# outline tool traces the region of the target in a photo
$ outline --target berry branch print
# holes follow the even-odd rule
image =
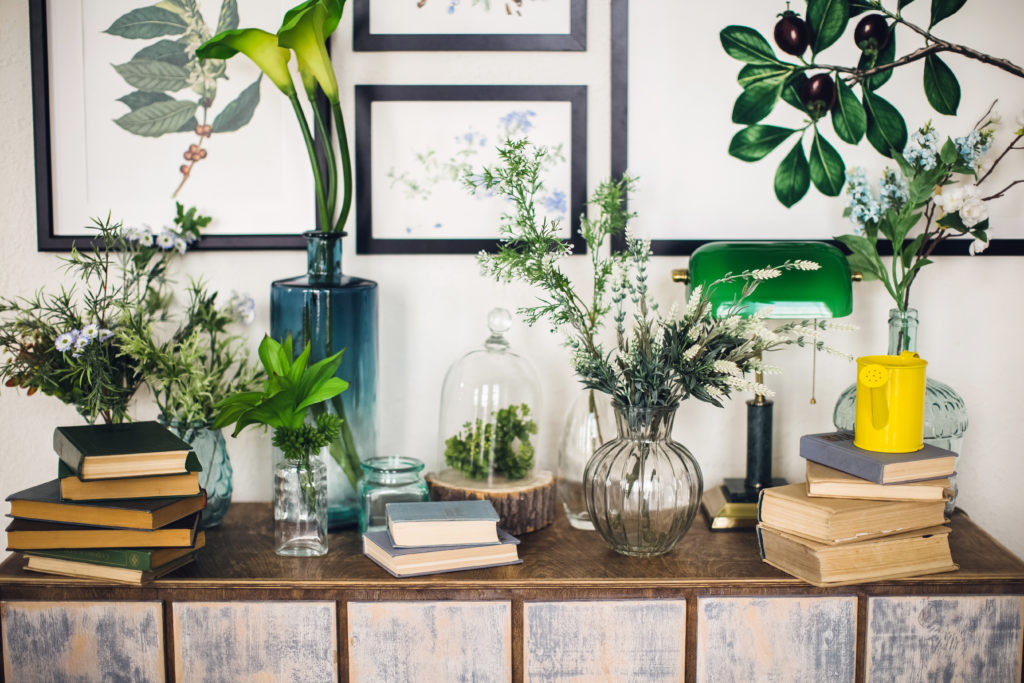
[[[227,78],[225,60],[198,60],[195,54],[197,47],[211,37],[211,31],[194,0],[166,0],[157,4],[136,8],[117,18],[104,33],[121,38],[151,42],[135,53],[128,62],[112,65],[115,70],[133,90],[117,100],[130,109],[113,122],[130,134],[145,137],[159,137],[170,134],[189,133],[196,136],[183,153],[184,163],[178,168],[182,178],[171,196],[176,197],[191,176],[196,164],[207,157],[208,151],[204,146],[212,135],[238,130],[249,123],[260,100],[260,77],[214,115],[218,81]],[[217,32],[236,29],[239,21],[237,0],[222,0],[216,23]]]

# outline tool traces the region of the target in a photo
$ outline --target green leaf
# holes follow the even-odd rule
[[[959,158],[959,153],[955,144],[948,136],[940,151],[940,159],[943,164],[950,165],[954,164]]]
[[[812,181],[819,191],[828,196],[838,196],[842,190],[845,179],[845,166],[841,157],[831,144],[820,136],[816,128],[811,144],[809,164],[810,176]]]
[[[892,157],[897,163],[901,171],[905,178],[912,178],[915,174],[914,168],[906,160],[902,154],[898,152],[893,152]]]
[[[957,12],[965,4],[966,0],[932,0],[931,7],[931,17],[929,27],[932,27],[941,21]]]
[[[730,143],[729,154],[734,157],[746,161],[755,161],[764,157],[791,135],[798,131],[788,128],[759,124],[746,127],[735,134]]]
[[[117,99],[126,105],[133,111],[156,102],[172,100],[171,96],[161,92],[139,91],[133,91]]]
[[[238,28],[239,19],[237,5],[237,0],[223,0],[220,10],[217,26],[216,33],[220,33],[224,31],[233,30]]]
[[[766,117],[774,108],[781,94],[782,88],[788,73],[781,73],[771,78],[762,80],[748,87],[740,94],[735,103],[732,113],[732,122],[742,124],[754,124]]]
[[[343,392],[349,387],[349,383],[337,377],[331,377],[321,383],[302,401],[298,404],[297,408],[302,409],[331,398]]]
[[[806,114],[809,113],[802,100],[801,95],[809,79],[804,72],[798,72],[791,77],[783,87],[782,95],[782,99],[798,110]]]
[[[963,222],[958,212],[945,215],[937,221],[938,225],[946,228],[955,230],[960,233],[965,233],[970,230]]]
[[[237,130],[249,123],[260,100],[260,84],[262,76],[247,87],[216,116],[212,124],[212,131],[216,133],[223,133]]]
[[[287,353],[282,353],[283,349],[281,344],[268,335],[263,338],[258,348],[258,354],[261,361],[268,376],[282,376],[285,374],[287,365],[291,363],[291,336],[289,335],[286,342]]]
[[[778,64],[779,62],[767,40],[756,30],[743,26],[731,25],[723,29],[720,33],[720,40],[723,47],[730,56],[745,63],[758,64]]]
[[[898,6],[901,9],[910,4],[914,1],[912,0],[899,0]]]
[[[820,52],[835,43],[844,32],[848,23],[850,14],[848,0],[808,0],[806,16],[808,27],[812,35],[811,48],[814,53]]]
[[[923,243],[925,236],[925,232],[918,235],[910,242],[904,246],[901,252],[901,259],[905,267],[910,264]]]
[[[133,56],[131,61],[142,60],[161,61],[176,65],[184,68],[189,62],[189,58],[185,51],[185,47],[181,42],[163,39],[140,50]]]
[[[802,140],[798,140],[796,144],[781,162],[776,172],[774,180],[774,189],[776,197],[787,208],[791,207],[807,194],[810,183],[810,173],[808,163],[802,145]]]
[[[780,74],[788,74],[791,70],[791,66],[780,64],[746,64],[740,71],[737,78],[738,84],[745,89],[757,83],[777,76]]]
[[[872,93],[868,89],[864,89],[862,101],[867,114],[867,126],[866,135],[872,146],[882,155],[891,157],[893,151],[902,152],[907,142],[908,136],[906,125],[903,118],[893,105],[886,100]]]
[[[845,142],[856,145],[864,135],[867,127],[867,117],[862,105],[851,88],[841,79],[837,79],[838,93],[836,103],[832,111],[832,119],[833,127],[838,137]]]
[[[134,60],[123,64],[113,65],[115,69],[129,85],[144,91],[161,91],[172,92],[183,89],[189,85],[188,78],[188,71],[181,67],[161,61],[149,60]]]
[[[115,120],[117,125],[135,135],[150,137],[157,137],[167,133],[176,132],[192,117],[198,106],[197,102],[173,100],[155,102],[132,111]]]
[[[939,113],[949,115],[956,115],[960,101],[961,91],[957,78],[947,64],[934,54],[928,54],[925,60],[923,79],[925,93],[930,105]]]
[[[867,11],[873,11],[877,9],[865,0],[849,0],[849,15],[851,18]]]
[[[895,26],[890,26],[889,31],[889,40],[878,55],[869,55],[863,52],[858,62],[858,69],[865,70],[876,66],[890,64],[895,60],[896,50],[896,43]],[[894,69],[888,69],[868,77],[865,82],[871,90],[876,90],[882,87],[892,77]]]
[[[148,6],[133,10],[119,17],[105,32],[114,35],[130,39],[149,39],[165,35],[179,35],[185,33],[188,27],[184,19],[176,13],[154,6]]]
[[[879,280],[880,278],[875,269],[875,265],[871,260],[866,258],[860,254],[853,252],[846,257],[852,272],[860,273],[864,281]]]
[[[913,228],[919,221],[922,215],[922,212],[913,212],[899,218],[893,225],[891,239],[894,245],[898,245],[903,243],[906,237]]]
[[[838,236],[835,238],[850,249],[852,253],[858,257],[858,261],[862,268],[861,273],[871,272],[877,279],[884,279],[884,267],[875,247],[865,238],[858,235],[847,234]]]

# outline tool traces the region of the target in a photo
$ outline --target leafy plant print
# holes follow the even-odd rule
[[[180,166],[181,180],[171,196],[176,196],[190,177],[196,164],[207,156],[208,152],[204,145],[214,133],[226,133],[238,130],[249,123],[260,100],[260,76],[214,115],[218,79],[227,78],[225,60],[197,60],[195,49],[213,34],[194,0],[164,0],[156,4],[133,9],[115,20],[105,32],[121,38],[150,42],[125,63],[112,65],[115,70],[133,90],[117,99],[130,110],[113,122],[132,135],[151,137],[182,133],[195,135],[195,141],[188,145],[183,155],[185,163]],[[216,23],[216,32],[237,29],[239,21],[237,0],[222,0]]]
[[[522,16],[523,4],[523,0],[511,0],[501,3],[490,0],[471,0],[471,3],[466,3],[474,7],[481,6],[485,11],[490,12],[493,8],[498,7],[502,8],[505,13],[510,16]],[[446,0],[448,4],[446,11],[449,15],[454,14],[460,5],[462,0]],[[428,0],[416,0],[416,7],[421,8],[427,4]]]

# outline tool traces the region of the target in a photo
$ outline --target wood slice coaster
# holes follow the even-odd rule
[[[556,507],[556,484],[552,472],[545,470],[535,470],[525,478],[513,480],[495,476],[489,485],[485,480],[469,479],[457,471],[449,469],[438,473],[428,473],[425,478],[429,485],[432,500],[439,501],[478,499],[491,501],[499,517],[498,526],[514,536],[538,530],[554,522]]]

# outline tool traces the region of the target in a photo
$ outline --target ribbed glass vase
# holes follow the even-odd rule
[[[968,415],[963,399],[954,388],[930,376],[931,364],[926,379],[924,420],[924,442],[955,452],[958,468],[964,433],[968,426]],[[898,355],[903,351],[918,351],[918,310],[910,308],[905,311],[891,309],[889,313],[889,324],[888,355]],[[856,403],[856,383],[853,383],[841,394],[834,409],[833,422],[838,430],[853,432],[855,427]],[[947,513],[951,513],[955,506],[957,491],[956,474],[951,477],[953,496],[946,506]]]
[[[219,525],[223,520],[230,505],[233,489],[233,472],[222,430],[214,430],[204,423],[187,424],[161,420],[170,430],[182,439],[190,444],[197,456],[202,467],[199,477],[200,486],[206,491],[207,503],[201,514],[200,528],[209,528]]]
[[[377,282],[341,274],[342,234],[311,231],[303,234],[307,241],[307,271],[305,275],[273,282],[271,292],[271,336],[282,342],[291,333],[295,352],[301,352],[307,341],[311,343],[310,364],[344,349],[343,360],[336,375],[350,383],[346,392],[314,409],[329,411],[344,419],[337,439],[331,444],[327,467],[329,527],[333,529],[357,525],[359,512],[358,482],[362,475],[361,459],[377,456],[378,289]]]
[[[604,541],[615,551],[628,556],[653,556],[669,552],[690,528],[699,507],[703,486],[701,468],[686,447],[670,439],[677,405],[644,408],[623,406],[613,403],[618,435],[598,449],[588,463],[583,476],[584,495],[592,524]]]

